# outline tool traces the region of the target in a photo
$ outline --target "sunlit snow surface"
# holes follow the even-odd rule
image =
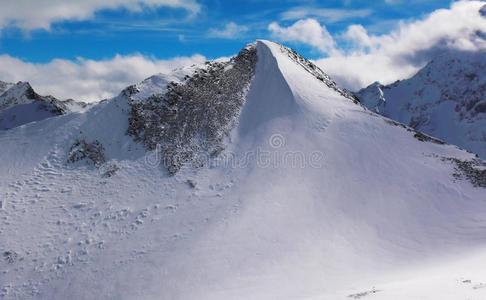
[[[0,132],[0,252],[0,296],[6,299],[433,299],[484,299],[486,295],[486,272],[484,268],[486,237],[486,189],[473,186],[469,180],[454,178],[455,164],[442,158],[474,159],[473,155],[452,146],[420,141],[410,132],[366,110],[319,80],[289,57],[280,45],[259,40],[256,72],[237,123],[228,138],[223,160],[201,168],[187,167],[170,178],[161,166],[157,166],[157,153],[151,153],[126,135],[129,106],[123,95],[97,105],[84,113],[70,114]],[[107,162],[120,168],[111,177],[103,176],[105,171],[86,164],[66,164],[68,150],[77,138],[103,143]],[[164,90],[164,83],[156,88],[147,80],[141,90]]]

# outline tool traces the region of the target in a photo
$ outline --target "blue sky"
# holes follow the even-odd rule
[[[388,1],[338,0],[321,1],[303,0],[252,0],[242,1],[202,0],[197,2],[200,8],[198,12],[194,13],[183,8],[153,7],[134,12],[124,8],[95,10],[94,17],[84,20],[69,20],[53,21],[49,30],[34,28],[27,31],[14,25],[3,27],[0,38],[0,52],[32,62],[46,62],[56,58],[73,59],[77,57],[100,59],[112,57],[116,54],[124,55],[137,53],[162,59],[177,56],[199,53],[211,58],[230,55],[238,51],[246,42],[260,38],[273,39],[268,29],[269,22],[277,22],[284,27],[296,21],[288,13],[297,9],[320,12],[320,15],[300,14],[300,18],[313,17],[326,27],[332,35],[343,31],[351,24],[362,24],[372,33],[384,33],[389,31],[400,21],[420,18],[439,8],[448,8],[451,1],[437,0]],[[232,21],[241,31],[229,37],[219,37],[213,30],[222,30]],[[305,44],[289,43],[309,57],[315,58],[323,55]]]
[[[9,82],[29,81],[40,94],[50,94],[62,99],[71,98],[87,101],[96,101],[114,96],[128,85],[136,83],[156,73],[166,73],[177,68],[235,54],[247,43],[259,39],[269,39],[289,45],[314,61],[342,86],[351,90],[357,90],[377,81],[385,84],[410,77],[441,51],[486,51],[486,2],[482,0],[372,0],[330,0],[326,1],[308,0],[122,0],[0,0],[0,80]]]

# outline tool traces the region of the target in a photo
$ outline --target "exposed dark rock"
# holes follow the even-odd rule
[[[441,144],[442,145],[446,143],[443,141],[425,134],[421,132],[417,131],[415,131],[414,137],[420,141],[425,142],[429,142],[437,144]]]
[[[388,124],[395,126],[397,126],[407,129],[409,131],[413,130],[409,127],[403,124],[398,122],[391,119],[384,119],[386,118],[382,119]]]
[[[369,296],[377,293],[381,291],[374,288],[371,290],[362,292],[354,294],[348,295],[348,298],[359,299],[363,298],[364,297]]]
[[[6,262],[10,264],[12,264],[16,262],[18,260],[19,256],[16,252],[12,250],[8,250],[3,252],[3,257]]]
[[[442,144],[440,145],[446,144],[445,142],[439,139],[432,137],[414,129],[414,128],[405,125],[396,121],[389,119],[383,119],[386,123],[394,126],[398,126],[403,128],[410,132],[414,133],[414,138],[418,139],[420,141],[425,142],[429,142],[437,144]]]
[[[452,175],[457,179],[465,179],[470,181],[475,187],[479,187],[486,188],[486,163],[480,159],[466,160],[462,160],[455,158],[443,158],[444,161],[450,161],[454,163],[456,167],[455,168],[455,173]]]
[[[106,161],[104,151],[105,151],[103,145],[97,140],[90,143],[81,138],[81,140],[77,139],[71,147],[68,154],[68,158],[67,163],[74,163],[80,161],[85,160],[89,161],[93,163],[95,167],[99,168]]]
[[[127,133],[137,141],[143,143],[148,150],[160,149],[163,162],[170,174],[175,174],[185,163],[190,163],[194,166],[203,166],[206,158],[218,155],[224,149],[223,139],[227,135],[240,111],[250,84],[254,74],[257,57],[255,46],[251,45],[244,49],[235,57],[228,62],[207,62],[205,68],[196,70],[192,76],[186,76],[182,83],[171,82],[168,86],[166,94],[156,94],[142,101],[129,101],[131,108]],[[130,87],[123,92],[129,96],[137,92],[135,87]]]
[[[130,85],[132,86],[129,86],[122,91],[121,94],[127,97],[129,97],[137,93],[138,92],[139,92],[136,86],[134,85]]]
[[[197,185],[195,181],[190,179],[189,178],[186,182],[189,187],[194,189],[195,187],[196,189]]]

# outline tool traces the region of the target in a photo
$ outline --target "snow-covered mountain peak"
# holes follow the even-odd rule
[[[175,173],[183,163],[190,161],[197,166],[201,163],[197,156],[213,156],[225,149],[224,141],[237,123],[241,129],[247,126],[244,117],[240,118],[240,113],[253,106],[250,95],[246,96],[253,81],[253,76],[257,69],[262,69],[271,77],[282,78],[281,87],[282,91],[298,94],[304,86],[299,81],[294,92],[291,82],[294,78],[300,77],[309,85],[327,92],[328,100],[335,99],[337,107],[344,101],[355,107],[357,101],[351,93],[339,87],[331,78],[315,65],[292,50],[274,42],[261,40],[243,47],[239,54],[226,61],[209,61],[205,63],[175,70],[168,74],[158,74],[150,77],[140,83],[127,87],[114,101],[120,102],[123,107],[128,106],[129,113],[127,133],[137,142],[141,142],[149,151],[161,147],[170,172]],[[322,105],[322,103],[301,102],[301,98],[288,99],[288,94],[280,98],[274,95],[261,97],[273,102],[255,104],[261,106],[270,106],[253,114],[249,126],[254,127],[258,123],[270,122],[272,117],[268,112],[287,109],[290,114],[305,110],[310,105]],[[284,70],[290,71],[287,79]],[[329,105],[328,113],[333,111]]]
[[[486,221],[485,194],[486,176],[484,163],[473,155],[366,110],[329,79],[291,51],[276,43],[259,41],[228,61],[209,62],[182,75],[157,75],[124,90],[119,96],[99,104],[81,114],[70,114],[1,132],[0,205],[0,296],[9,299],[258,299],[357,299],[371,294],[378,299],[422,298],[424,292],[433,298],[450,299],[459,293],[466,298],[476,291],[459,282],[464,270],[482,280],[484,255],[449,269],[450,256],[460,259],[469,258],[471,249],[480,250],[486,242],[482,228]]]
[[[15,84],[10,84],[0,96],[0,110],[8,108],[15,105],[29,103],[40,99],[40,96],[36,93],[28,82],[21,82],[21,81]]]
[[[370,109],[375,112],[379,113],[385,109],[386,100],[384,94],[383,90],[385,86],[378,82],[374,82],[374,83],[370,85],[359,93],[359,99],[362,104]]]
[[[395,120],[459,146],[478,154],[482,157],[486,157],[486,97],[486,51],[472,52],[447,51],[436,57],[415,75],[410,79],[399,81],[387,86],[372,85],[360,91],[357,95],[361,102],[367,107]]]
[[[21,81],[15,84],[0,83],[0,130],[10,129],[16,127],[35,121],[40,121],[51,117],[58,116],[70,112],[79,112],[84,110],[88,105],[84,103],[71,100],[61,101],[51,96],[41,96],[35,92],[30,83]]]
[[[305,70],[311,74],[317,79],[325,84],[329,88],[336,91],[344,97],[349,99],[356,103],[358,102],[354,95],[350,92],[343,88],[339,87],[335,81],[327,74],[315,64],[309,60],[305,58],[294,50],[290,48],[280,44],[274,42],[263,40],[259,40],[258,42],[263,44],[275,51],[275,46],[279,47],[282,53],[286,54],[292,60],[302,67]],[[272,53],[278,56],[279,54],[275,52]]]
[[[310,123],[319,128],[324,128],[335,116],[336,112],[342,109],[364,111],[354,96],[344,89],[338,87],[334,81],[319,68],[293,50],[277,43],[260,40],[243,48],[239,54],[227,61],[214,61],[175,70],[168,74],[158,74],[150,77],[140,83],[127,87],[105,107],[98,108],[106,111],[97,113],[104,120],[111,114],[114,120],[128,119],[128,126],[121,128],[112,128],[112,132],[119,132],[116,137],[126,132],[136,142],[150,151],[158,149],[162,154],[169,172],[175,174],[186,162],[196,166],[203,165],[200,160],[219,155],[226,147],[227,139],[231,140],[234,129],[241,133],[272,122],[277,118],[287,115],[303,114],[299,119],[305,123]],[[384,105],[386,101],[381,83],[376,83],[368,91],[373,99],[377,96],[376,107]],[[94,134],[88,140],[103,140],[102,135]],[[264,74],[255,79],[254,73]],[[273,79],[269,83],[267,77]],[[104,122],[100,120],[93,123]]]

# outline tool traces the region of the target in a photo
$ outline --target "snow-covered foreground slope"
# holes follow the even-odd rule
[[[261,40],[256,45],[257,60],[255,71],[246,61],[208,67],[207,72],[191,68],[166,76],[157,76],[126,90],[118,97],[95,106],[85,113],[61,116],[0,133],[1,147],[0,198],[0,295],[7,299],[356,299],[481,299],[486,298],[486,276],[482,262],[486,256],[486,197],[484,163],[454,146],[443,144],[363,109],[347,92],[338,88],[319,70],[282,46]],[[126,133],[133,125],[133,104],[153,100],[152,106],[136,111],[146,120],[153,118],[165,94],[184,99],[185,95],[231,93],[220,78],[233,79],[235,69],[254,76],[248,91],[240,108],[237,104],[229,110],[235,119],[218,119],[218,129],[232,129],[223,140],[210,140],[196,131],[190,121],[201,116],[184,117],[179,111],[197,111],[199,97],[189,98],[195,102],[166,107],[177,110],[158,130],[178,133],[194,132],[188,139],[193,150],[212,149],[204,146],[224,143],[224,151],[206,158],[201,167],[194,167],[194,155],[171,177],[159,163],[163,153],[145,151],[149,141],[136,142]],[[72,165],[65,162],[74,154],[88,153],[99,169],[81,159]],[[221,90],[212,90],[214,81],[221,83]],[[196,127],[206,130],[205,118]],[[205,111],[208,116],[220,116],[217,112]],[[168,81],[175,81],[178,88],[168,86]]]
[[[386,86],[375,83],[357,93],[358,97],[363,104],[376,112],[451,143],[478,154],[485,160],[486,156],[486,52],[447,52],[437,57],[410,79],[405,80]]]

